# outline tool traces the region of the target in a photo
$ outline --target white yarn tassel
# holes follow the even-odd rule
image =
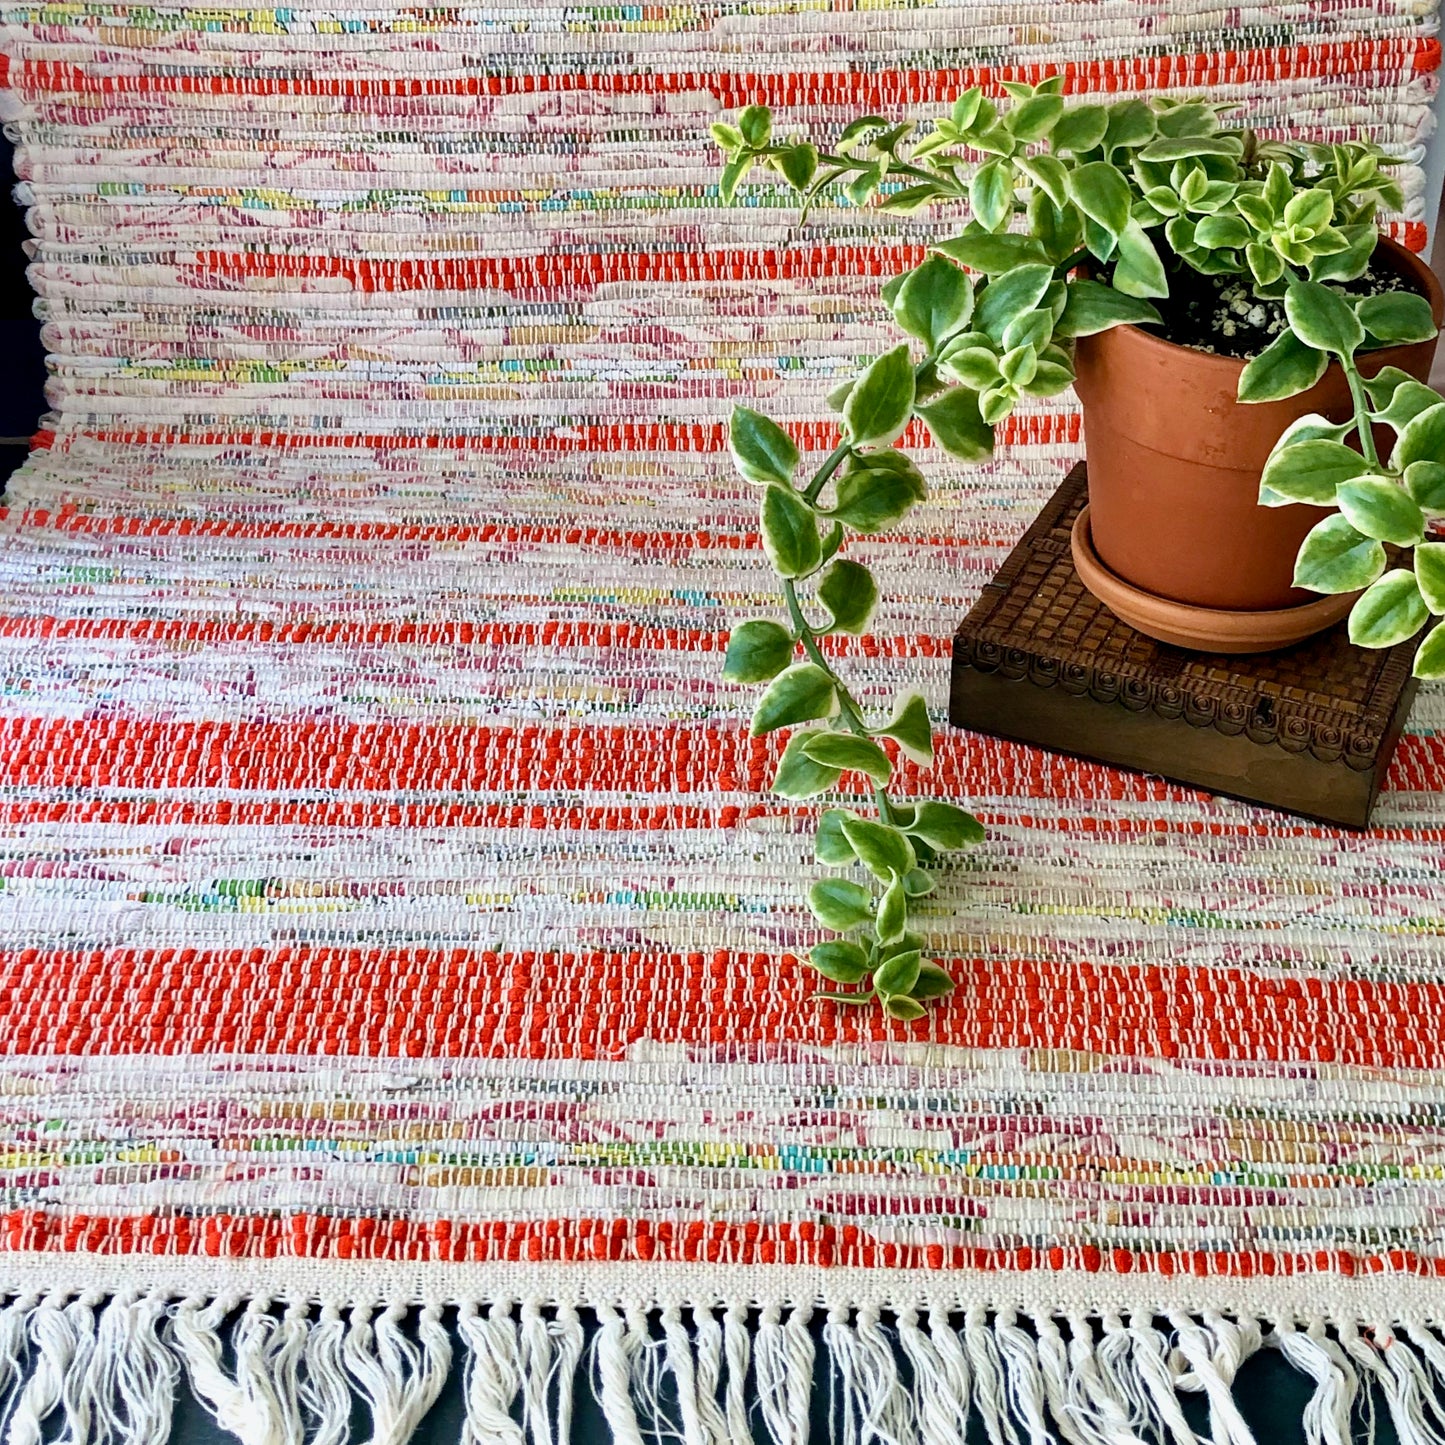
[[[172,1318],[170,1337],[186,1365],[194,1393],[210,1410],[219,1425],[239,1437],[244,1445],[289,1445],[284,1422],[271,1389],[238,1350],[234,1378],[222,1368],[223,1343],[219,1328],[240,1302],[224,1296],[207,1305],[197,1300],[183,1300]],[[246,1313],[265,1310],[263,1301],[254,1301]]]
[[[39,1297],[33,1294],[17,1298],[0,1311],[0,1422],[5,1419],[26,1375],[28,1352],[28,1331],[30,1318],[39,1303]]]
[[[1133,1343],[1133,1362],[1138,1378],[1151,1406],[1151,1415],[1161,1421],[1176,1445],[1198,1445],[1197,1438],[1183,1413],[1178,1397],[1179,1383],[1164,1334],[1154,1328],[1150,1316],[1142,1314],[1130,1317],[1129,1334]]]
[[[958,1421],[957,1440],[962,1442],[966,1434],[971,1405],[973,1382],[969,1360],[959,1333],[953,1328],[947,1310],[939,1309],[929,1313],[929,1336],[943,1371],[948,1395]]]
[[[597,1387],[596,1393],[615,1445],[644,1445],[631,1395],[631,1374],[629,1352],[637,1343],[629,1339],[627,1323],[611,1305],[601,1305],[596,1310],[600,1326],[592,1347]]]
[[[726,1363],[725,1410],[729,1445],[752,1445],[752,1436],[748,1413],[747,1380],[752,1354],[752,1342],[747,1326],[747,1312],[739,1305],[730,1305],[725,1313],[723,1322]]]
[[[1209,1402],[1212,1437],[1215,1445],[1255,1445],[1254,1437],[1233,1399],[1230,1387],[1239,1356],[1240,1343],[1233,1335],[1226,1335],[1219,1347],[1225,1368],[1216,1361],[1215,1346],[1218,1340],[1183,1314],[1171,1313],[1169,1319],[1176,1332],[1177,1350],[1189,1366],[1189,1373],[1179,1375],[1179,1389],[1203,1389]]]
[[[536,1300],[527,1300],[521,1307],[518,1331],[518,1360],[522,1391],[524,1428],[534,1445],[553,1445],[548,1405],[548,1398],[554,1342]]]
[[[492,1305],[484,1318],[474,1304],[464,1307],[458,1318],[458,1331],[468,1347],[464,1369],[464,1392],[466,1415],[462,1438],[464,1445],[523,1445],[523,1432],[510,1415],[512,1404],[524,1386],[521,1353],[507,1305]]]
[[[558,1307],[555,1319],[549,1326],[549,1334],[554,1344],[554,1361],[548,1383],[555,1386],[557,1401],[557,1429],[555,1439],[558,1445],[570,1445],[576,1378],[585,1343],[585,1331],[576,1309],[568,1303]]]
[[[91,1374],[93,1385],[93,1438],[102,1445],[121,1440],[127,1445],[168,1445],[180,1368],[173,1352],[164,1346],[161,1336],[166,1319],[165,1301],[155,1296],[140,1299],[119,1295],[105,1307],[98,1322]]]
[[[677,1304],[671,1302],[662,1310],[661,1317],[667,1371],[672,1374],[681,1422],[681,1435],[685,1445],[710,1445],[703,1426],[699,1397],[698,1373],[692,1344]]]
[[[762,1311],[753,1353],[760,1413],[775,1445],[808,1445],[809,1411],[816,1351],[808,1327],[812,1311],[805,1306],[794,1305],[785,1324],[778,1306],[770,1305]]]
[[[353,1309],[352,1322],[343,1343],[343,1362],[370,1409],[372,1418],[372,1445],[405,1445],[444,1387],[451,1360],[451,1344],[440,1318],[440,1309],[433,1305],[421,1309],[415,1344],[402,1331],[406,1308],[395,1304],[381,1313],[373,1326],[369,1308]]]
[[[1038,1355],[1034,1340],[1018,1326],[1015,1311],[1003,1310],[996,1317],[994,1331],[1004,1368],[1007,1394],[1014,1416],[1024,1425],[1031,1445],[1050,1445],[1050,1434],[1044,1415],[1045,1396]]]
[[[27,1331],[31,1347],[30,1372],[17,1398],[8,1423],[7,1445],[40,1445],[44,1432],[43,1421],[61,1404],[69,1371],[76,1352],[76,1342],[72,1321],[67,1315],[63,1296],[48,1296],[30,1313]]]
[[[1065,1419],[1072,1420],[1086,1445],[1142,1445],[1135,1428],[1136,1404],[1132,1391],[1137,1386],[1103,1356],[1103,1345],[1111,1333],[1109,1321],[1097,1346],[1091,1322],[1077,1314],[1068,1319],[1070,1335],[1067,1347],[1067,1374],[1061,1415],[1051,1394],[1050,1405],[1061,1433],[1066,1433]],[[1059,1333],[1050,1323],[1040,1326],[1040,1359],[1044,1360],[1046,1339]],[[1112,1335],[1127,1346],[1128,1338],[1116,1316],[1112,1318]],[[1046,1388],[1050,1378],[1045,1370]]]
[[[961,1396],[955,1393],[953,1379],[932,1337],[920,1328],[916,1311],[908,1307],[898,1313],[898,1336],[901,1349],[911,1368],[913,1379],[913,1410],[923,1445],[954,1445],[963,1440],[966,1430],[968,1406],[966,1389]]]
[[[1005,1379],[998,1344],[982,1307],[973,1307],[965,1315],[964,1340],[973,1379],[975,1401],[990,1445],[1020,1445],[1018,1434],[1006,1408]]]
[[[707,1445],[728,1445],[728,1424],[719,1400],[724,1363],[724,1329],[712,1308],[693,1307],[696,1355],[697,1395],[700,1422]]]
[[[352,1400],[343,1360],[343,1349],[346,1327],[336,1304],[327,1304],[322,1308],[319,1318],[308,1327],[302,1351],[298,1392],[303,1414],[312,1424],[311,1445],[345,1445],[350,1432]]]
[[[1321,1337],[1298,1331],[1292,1322],[1284,1321],[1265,1342],[1277,1349],[1291,1365],[1314,1380],[1316,1387],[1304,1409],[1303,1424],[1307,1445],[1351,1445],[1351,1412],[1358,1378],[1347,1364],[1342,1368],[1322,1345]]]

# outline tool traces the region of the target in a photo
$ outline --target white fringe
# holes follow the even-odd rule
[[[0,1308],[0,1445],[168,1445],[181,1372],[220,1425],[246,1445],[346,1445],[355,1407],[367,1409],[374,1445],[406,1445],[437,1400],[452,1366],[454,1333],[462,1349],[463,1445],[569,1445],[587,1332],[575,1308],[532,1299],[463,1304],[450,1331],[440,1307],[274,1305],[264,1298],[134,1295],[21,1297]],[[1367,1325],[1348,1318],[1279,1319],[1267,1330],[1251,1316],[1171,1314],[1166,1334],[1151,1315],[998,1312],[904,1308],[891,1320],[876,1307],[831,1306],[821,1327],[830,1375],[830,1436],[841,1445],[959,1445],[976,1411],[992,1445],[1200,1445],[1180,1405],[1184,1393],[1201,1393],[1209,1405],[1211,1445],[1254,1445],[1235,1398],[1238,1371],[1261,1348],[1273,1349],[1313,1385],[1301,1419],[1307,1445],[1352,1445],[1360,1423],[1371,1438],[1371,1389],[1382,1397],[1403,1445],[1445,1445],[1445,1339],[1421,1318]],[[589,1361],[593,1387],[616,1445],[751,1445],[757,1421],[772,1445],[809,1445],[815,1349],[810,1305],[693,1305],[670,1301],[651,1313],[640,1304],[599,1306]]]

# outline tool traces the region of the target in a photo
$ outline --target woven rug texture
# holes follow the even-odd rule
[[[687,1445],[803,1445],[819,1315],[846,1439],[948,1445],[973,1407],[997,1444],[1127,1445],[1154,1430],[1190,1445],[1177,1393],[1207,1393],[1216,1445],[1247,1445],[1230,1384],[1248,1354],[1272,1345],[1315,1380],[1309,1440],[1343,1445],[1350,1379],[1376,1382],[1408,1445],[1445,1441],[1445,1135],[1445,692],[1421,691],[1368,835],[1350,835],[1149,779],[951,730],[944,715],[952,629],[1083,449],[1073,396],[1026,404],[983,467],[919,448],[933,494],[902,531],[849,543],[884,590],[872,636],[840,650],[865,702],[917,686],[934,709],[938,765],[902,785],[969,803],[990,837],[944,873],[927,926],[959,989],[915,1026],[811,1000],[812,815],[765,792],[778,743],[746,737],[753,692],[719,680],[728,628],[778,608],[749,489],[728,464],[724,423],[738,400],[786,421],[811,452],[833,445],[824,395],[894,339],[877,288],[959,215],[898,219],[836,203],[808,223],[766,183],[721,204],[710,122],[765,99],[783,128],[832,133],[857,113],[936,114],[964,85],[1064,68],[1071,94],[1209,93],[1272,134],[1375,137],[1408,160],[1394,236],[1423,248],[1422,163],[1441,49],[1431,0],[778,4],[226,5],[60,0],[3,7],[0,109],[15,139],[54,408],[7,496],[0,536],[0,1388],[10,1439],[164,1441],[180,1375],[245,1442],[342,1441],[353,1399],[368,1405],[375,1440],[403,1445],[451,1368],[465,1368],[469,1440],[565,1440],[572,1382],[590,1374],[617,1440],[640,1443],[661,1416]]]

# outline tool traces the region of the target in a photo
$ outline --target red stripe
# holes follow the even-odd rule
[[[1139,1251],[1086,1245],[1002,1248],[888,1241],[856,1223],[780,1222],[588,1217],[541,1220],[414,1220],[399,1216],[315,1214],[268,1215],[158,1212],[139,1215],[61,1213],[48,1210],[14,1210],[0,1217],[0,1251],[46,1252],[52,1255],[123,1255],[419,1261],[447,1263],[509,1261],[577,1263],[626,1260],[950,1271],[1016,1272],[1041,1271],[1237,1278],[1315,1274],[1445,1277],[1445,1260],[1400,1250],[1373,1255],[1338,1249],[1296,1253],[1257,1251]],[[484,1183],[547,1173],[539,1169],[478,1166],[446,1175]],[[913,1216],[914,1229],[934,1233],[939,1226],[927,1217]],[[969,1209],[952,1197],[943,1202],[954,1215]]]
[[[723,652],[730,634],[698,628],[650,628],[626,624],[565,621],[534,623],[409,622],[369,623],[238,621],[209,619],[0,617],[0,637],[55,640],[121,640],[172,645],[179,643],[353,646],[481,646],[561,649],[578,648],[612,648],[649,651]],[[841,656],[856,654],[891,657],[938,657],[951,655],[950,640],[926,634],[878,638],[826,637],[820,640],[825,651]]]
[[[36,788],[135,789],[215,788],[234,793],[287,790],[473,792],[503,789],[656,792],[764,792],[782,746],[778,736],[750,739],[740,727],[581,725],[453,726],[416,723],[165,721],[104,717],[82,720],[7,717],[0,723],[0,785]],[[980,748],[974,735],[948,729],[937,736],[934,766],[925,774],[908,762],[900,768],[899,783],[908,791],[942,791],[949,795],[1077,796],[1102,799],[1181,800],[1198,794],[1157,780],[999,740]],[[1438,790],[1445,772],[1445,738],[1408,735],[1401,741],[1391,773],[1425,789]]]
[[[839,275],[876,277],[893,275],[918,265],[927,253],[924,246],[831,245],[767,250],[543,253],[525,256],[464,256],[434,260],[394,260],[265,252],[196,252],[196,271],[203,276],[316,278],[343,279],[362,291],[397,291],[499,289],[507,291],[591,287],[621,283],[683,283],[774,280],[814,280]]]
[[[499,289],[507,292],[588,288],[619,283],[688,283],[730,281],[812,280],[836,275],[888,277],[917,266],[927,252],[924,246],[888,247],[863,245],[764,250],[577,253],[546,253],[517,257],[468,256],[436,260],[394,260],[325,255],[198,251],[195,270],[202,276],[341,279],[363,292]],[[1424,227],[1419,222],[1406,225],[1417,226],[1423,247]]]
[[[978,1049],[1062,1049],[1116,1056],[1327,1062],[1421,1070],[1445,1065],[1445,984],[1255,976],[1243,970],[981,959],[950,962],[959,987],[929,1018],[903,1030],[875,1013],[811,1000],[818,976],[792,956],[661,952],[502,955],[462,951],[283,947],[225,950],[111,948],[88,951],[27,950],[0,954],[0,1051],[9,1054],[77,1055],[214,1053],[442,1057],[619,1058],[648,1038],[695,1046],[842,1042],[907,1036]]]
[[[551,451],[581,453],[644,450],[716,454],[727,449],[727,428],[724,424],[644,422],[593,426],[571,426],[533,435],[352,433],[293,433],[264,430],[102,429],[67,432],[111,444],[180,446],[255,447],[286,449],[338,448],[382,451],[413,450]],[[1000,445],[1078,444],[1082,434],[1078,412],[1013,414],[995,429]],[[787,429],[804,451],[831,451],[842,433],[835,422],[788,422]],[[910,448],[929,447],[931,438],[920,422],[912,422],[900,444]]]
[[[821,105],[872,109],[944,102],[975,83],[998,95],[1003,80],[1037,81],[1061,71],[1068,93],[1093,94],[1251,83],[1267,79],[1312,78],[1406,69],[1421,73],[1438,69],[1441,51],[1437,39],[1415,38],[1349,41],[1157,57],[1117,57],[1089,61],[941,69],[814,71],[775,74],[625,71],[535,73],[426,79],[422,77],[377,79],[304,76],[189,74],[101,74],[61,62],[31,61],[7,67],[0,82],[21,91],[102,94],[320,95],[353,97],[498,96],[552,92],[588,91],[609,94],[668,94],[709,90],[726,109],[756,102],[775,106]]]

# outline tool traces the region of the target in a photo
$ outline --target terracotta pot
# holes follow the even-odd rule
[[[1245,362],[1173,344],[1130,325],[1078,340],[1076,389],[1083,405],[1092,537],[1100,562],[1132,586],[1173,601],[1220,610],[1273,610],[1319,599],[1291,586],[1295,557],[1305,534],[1329,512],[1300,504],[1270,510],[1257,505],[1259,478],[1269,452],[1289,422],[1314,411],[1341,422],[1353,414],[1347,384],[1338,363],[1310,391],[1280,402],[1244,406],[1236,400],[1238,379]],[[1427,265],[1403,248],[1383,238],[1375,255],[1410,279],[1428,297],[1438,325],[1445,321],[1445,293]],[[1389,364],[1427,381],[1436,346],[1434,340],[1361,354],[1360,369],[1368,377]]]

